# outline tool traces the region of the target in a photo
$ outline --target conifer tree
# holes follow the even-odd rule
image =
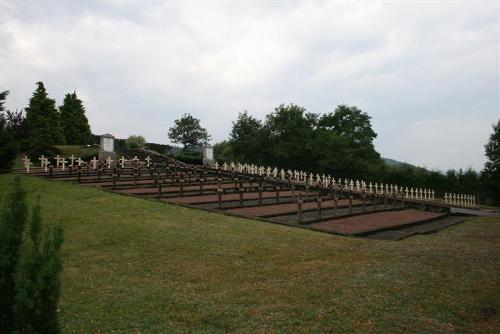
[[[14,140],[14,135],[8,127],[7,120],[4,114],[5,109],[4,104],[9,91],[0,92],[0,173],[8,172],[12,169],[13,163],[17,153],[16,146]]]
[[[57,304],[60,293],[60,274],[62,270],[62,264],[59,252],[63,242],[63,231],[59,225],[54,226],[50,232],[42,233],[42,224],[39,197],[33,211],[31,221],[25,230],[23,236],[23,241],[19,250],[19,260],[15,275],[16,287],[16,295],[14,307],[15,331],[22,333],[52,333],[56,334],[60,332],[57,316]]]
[[[22,240],[23,229],[27,221],[27,213],[26,194],[21,186],[20,177],[16,177],[12,194],[8,198],[2,215],[0,218],[0,310],[0,328],[5,329],[6,333],[12,331],[14,324],[13,320],[14,318],[13,308],[15,301],[15,283],[14,276],[18,262],[18,253]]]
[[[89,141],[91,136],[91,132],[88,120],[85,114],[85,109],[81,100],[77,98],[76,92],[70,94],[66,94],[63,105],[59,107],[63,129],[66,141],[66,144],[75,145],[87,144]]]
[[[64,133],[61,124],[61,119],[60,114],[56,108],[54,99],[49,98],[43,83],[38,81],[37,88],[29,102],[29,106],[25,109],[27,122],[31,135],[31,146],[35,146],[41,144],[47,144],[52,145],[65,143]]]
[[[485,146],[485,153],[487,160],[483,170],[481,173],[482,184],[486,191],[486,197],[488,197],[488,204],[500,205],[500,119],[493,126],[493,131],[488,142]]]

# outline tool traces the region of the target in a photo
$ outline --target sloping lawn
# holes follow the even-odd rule
[[[23,184],[28,190],[31,201],[40,193],[45,222],[62,221],[65,229],[63,291],[60,306],[60,317],[64,333],[125,332],[157,333],[178,332],[285,332],[292,333],[331,332],[421,333],[438,332],[498,332],[500,304],[500,220],[496,218],[469,219],[466,223],[454,226],[435,234],[410,238],[396,242],[342,237],[257,221],[248,220],[113,194],[66,183],[23,177]],[[13,183],[13,175],[2,175],[0,179],[0,198],[4,198]]]

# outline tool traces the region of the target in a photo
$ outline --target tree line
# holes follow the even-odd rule
[[[333,175],[337,178],[354,178],[413,187],[436,189],[438,196],[443,196],[445,192],[450,192],[476,195],[481,203],[500,205],[500,119],[493,127],[493,132],[484,150],[488,161],[481,173],[471,169],[449,170],[445,172],[431,170],[407,164],[389,165],[381,157],[373,145],[373,141],[377,136],[371,125],[371,116],[354,106],[340,105],[331,112],[323,115],[309,112],[304,108],[294,104],[278,106],[261,121],[245,112],[241,113],[233,123],[228,139],[215,145],[215,157],[222,161],[246,162]]]
[[[24,111],[15,111],[5,110],[4,103],[10,91],[0,92],[0,172],[9,170],[17,151],[24,151],[45,145],[81,145],[88,144],[91,139],[91,131],[83,103],[78,97],[76,92],[66,94],[62,105],[57,107],[54,99],[50,98],[42,82],[37,82],[37,86]]]
[[[377,136],[371,125],[371,117],[355,106],[339,105],[331,112],[324,114],[313,113],[300,106],[293,104],[286,105],[282,104],[260,121],[246,112],[241,112],[233,123],[229,138],[215,145],[215,156],[220,161],[239,161],[328,174],[343,178],[357,178],[412,187],[433,188],[440,196],[445,192],[476,194],[481,203],[500,204],[500,144],[500,120],[493,127],[493,133],[484,150],[488,161],[481,172],[470,169],[464,170],[435,171],[406,164],[388,165],[376,150],[373,141]],[[75,93],[66,94],[63,104],[57,109],[53,99],[49,98],[43,83],[39,82],[24,113],[5,111],[3,105],[8,92],[0,92],[0,171],[8,169],[17,149],[26,149],[42,145],[66,144],[73,145],[86,144],[91,141],[91,132],[82,102]],[[207,130],[201,126],[200,120],[189,114],[184,114],[168,131],[168,136],[173,143],[183,144],[183,149],[175,156],[190,162],[201,161],[201,145],[211,140]],[[146,144],[143,136],[132,136],[122,142],[128,147],[142,147]]]

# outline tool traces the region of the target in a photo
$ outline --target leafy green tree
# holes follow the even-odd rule
[[[125,142],[127,148],[131,149],[140,148],[144,148],[144,147],[146,144],[146,140],[143,136],[137,135],[132,135],[128,137]]]
[[[231,151],[234,156],[235,160],[244,161],[260,162],[264,160],[263,157],[265,149],[263,134],[263,126],[261,122],[255,118],[248,115],[247,111],[239,114],[237,120],[233,122],[233,126],[230,135],[229,143],[231,147]]]
[[[59,107],[61,119],[61,123],[63,128],[66,144],[75,145],[81,145],[88,144],[91,136],[91,132],[88,120],[85,114],[85,109],[81,100],[77,96],[76,92],[70,94],[66,94],[62,106]]]
[[[224,140],[224,141],[215,144],[214,147],[214,155],[217,161],[228,162],[234,161],[235,159],[233,151],[233,147],[229,141]]]
[[[195,148],[200,146],[206,143],[210,140],[210,136],[207,130],[200,125],[200,120],[194,117],[189,114],[185,114],[179,119],[174,121],[174,127],[169,128],[168,135],[169,139],[174,143],[182,144],[186,148]]]
[[[42,224],[40,204],[39,197],[33,210],[31,222],[24,231],[22,244],[19,250],[19,257],[17,269],[15,274],[16,288],[16,295],[14,308],[15,318],[15,328],[18,333],[59,333],[60,329],[58,324],[57,305],[60,294],[60,274],[62,270],[62,262],[60,254],[60,249],[63,243],[63,230],[58,224],[44,233]]]
[[[363,112],[355,106],[339,105],[333,113],[329,113],[319,118],[318,127],[324,129],[332,131],[335,134],[345,138],[357,149],[368,155],[368,158],[381,158],[374,148],[373,141],[377,136],[371,125],[371,118],[368,114]]]
[[[26,118],[31,137],[30,141],[31,147],[40,144],[49,144],[51,145],[64,144],[65,141],[63,128],[61,124],[61,119],[60,114],[56,108],[54,99],[49,98],[45,88],[42,82],[37,82],[37,88],[29,102],[29,106],[25,108],[26,112]]]
[[[8,197],[3,213],[0,217],[0,313],[0,328],[6,332],[10,332],[14,330],[14,308],[16,292],[15,277],[15,273],[18,263],[18,254],[22,239],[22,233],[27,221],[27,213],[26,194],[21,185],[19,176],[15,178],[13,191]]]
[[[18,148],[25,149],[25,142],[29,137],[29,131],[28,131],[26,119],[22,111],[15,111],[15,112],[5,109],[4,104],[9,91],[0,92],[0,121],[7,130],[10,133],[18,147]]]
[[[13,131],[9,127],[7,118],[4,114],[5,109],[4,104],[9,91],[0,92],[0,173],[3,173],[11,171],[13,164],[13,160],[15,159],[17,152],[16,146],[15,144]]]
[[[481,181],[486,191],[486,196],[488,199],[489,204],[493,204],[500,205],[500,120],[498,120],[496,124],[493,125],[493,131],[488,142],[485,146],[485,152],[487,160],[483,170],[481,173]]]
[[[307,114],[305,108],[292,104],[286,106],[282,104],[272,113],[267,115],[263,130],[262,147],[263,150],[269,149],[269,153],[265,155],[268,163],[293,169],[300,168],[306,169],[312,167],[313,164],[311,160],[307,158],[311,152],[311,140],[314,136],[314,131],[317,119],[317,115],[313,114]]]
[[[325,114],[318,118],[315,141],[312,146],[314,147],[312,156],[314,161],[320,161],[320,171],[330,172],[337,176],[344,177],[373,178],[380,175],[381,170],[384,168],[384,164],[379,154],[374,148],[373,141],[377,135],[372,128],[370,116],[354,106],[340,105],[331,113]]]

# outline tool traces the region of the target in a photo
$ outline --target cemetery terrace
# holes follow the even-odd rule
[[[136,156],[130,159],[122,157],[114,161],[110,154],[104,159],[93,158],[87,161],[73,155],[69,157],[57,156],[52,160],[41,155],[36,166],[25,156],[23,173],[35,176],[93,186],[113,192],[206,210],[214,210],[229,214],[335,234],[384,239],[399,239],[415,234],[433,232],[464,220],[462,216],[453,215],[454,210],[461,209],[467,212],[480,212],[474,209],[476,200],[472,195],[445,193],[444,198],[437,198],[434,190],[384,184],[362,180],[337,179],[333,176],[315,174],[247,164],[215,164],[201,166],[185,164],[159,155],[150,156],[145,154],[141,159]]]

